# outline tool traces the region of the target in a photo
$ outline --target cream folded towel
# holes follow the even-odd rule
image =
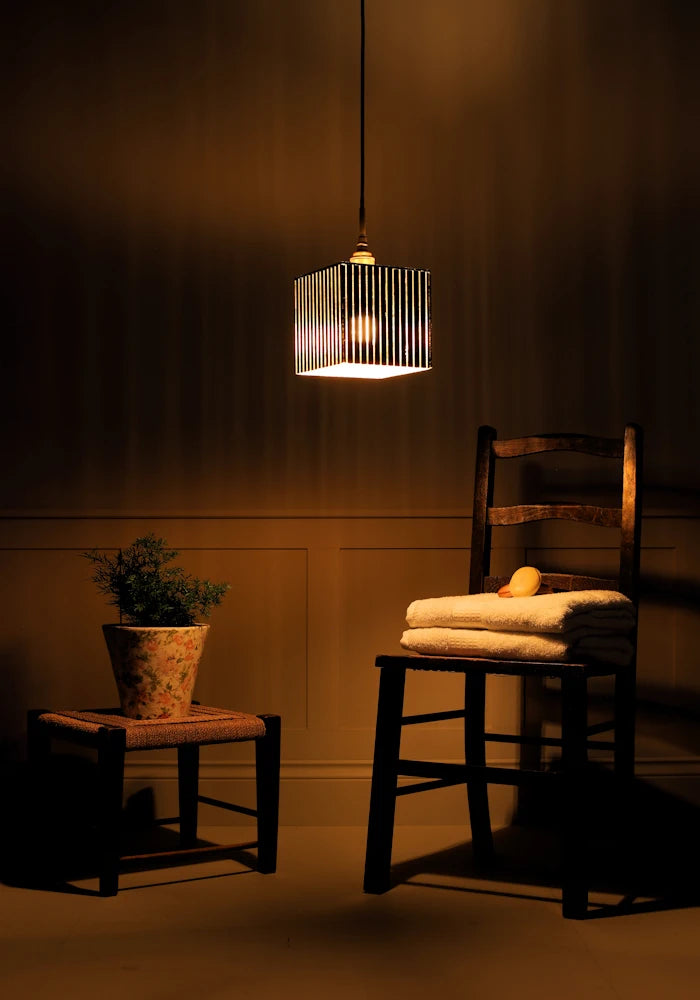
[[[409,607],[406,616],[407,624],[413,628],[487,629],[501,632],[540,633],[563,633],[584,628],[600,632],[628,632],[633,629],[635,621],[634,605],[627,597],[618,592],[602,590],[587,590],[502,599],[496,594],[479,594],[415,600]]]
[[[633,655],[633,644],[626,636],[609,634],[601,635],[591,634],[573,643],[571,647],[569,659],[574,660],[579,657],[583,662],[591,659],[625,666],[631,662]]]
[[[622,666],[630,664],[633,653],[632,642],[624,636],[618,635],[588,633],[585,637],[569,640],[564,635],[492,631],[478,629],[431,627],[427,628],[412,628],[404,631],[400,641],[402,648],[429,655],[478,657],[529,661],[562,662],[593,659]]]

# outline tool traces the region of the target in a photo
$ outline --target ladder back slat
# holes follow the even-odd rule
[[[545,435],[520,438],[494,440],[492,444],[493,454],[499,458],[511,458],[551,451],[570,451],[585,454],[619,459],[623,457],[623,441],[619,439],[570,434],[558,435]]]
[[[485,425],[479,428],[476,462],[469,581],[469,594],[495,590],[509,581],[501,579],[495,587],[490,568],[492,528],[496,526],[518,525],[552,519],[615,528],[620,531],[619,573],[614,580],[566,574],[545,574],[553,578],[546,585],[556,590],[579,589],[615,589],[637,603],[642,516],[641,500],[643,432],[636,424],[626,424],[623,437],[613,438],[576,434],[544,434],[499,440],[495,428]],[[500,459],[553,451],[576,452],[621,460],[622,495],[620,507],[577,504],[568,499],[562,502],[505,506],[494,506],[494,475]],[[564,565],[552,569],[565,570]]]
[[[525,504],[505,507],[490,507],[487,511],[487,523],[492,526],[516,525],[528,522],[553,519],[569,520],[606,527],[621,528],[622,512],[620,508],[614,508],[572,504],[551,504],[529,505]]]
[[[601,590],[618,590],[619,586],[618,580],[609,578],[600,578],[591,576],[572,574],[550,573],[541,573],[543,586],[554,591]],[[510,577],[504,576],[487,576],[484,581],[484,593],[495,593],[510,582]]]

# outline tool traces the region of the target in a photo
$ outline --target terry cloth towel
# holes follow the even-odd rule
[[[416,600],[409,606],[406,616],[407,624],[413,628],[487,629],[501,632],[540,633],[563,633],[584,628],[599,632],[630,632],[635,624],[634,604],[619,592],[600,590],[587,590],[538,595],[530,597],[501,598],[496,594],[480,594]]]
[[[633,655],[633,644],[624,635],[587,633],[583,638],[571,639],[563,635],[509,632],[475,629],[433,627],[429,628],[414,628],[404,631],[400,641],[403,648],[424,654],[443,656],[460,656],[547,662],[575,662],[579,659],[594,660],[625,666],[630,663]]]

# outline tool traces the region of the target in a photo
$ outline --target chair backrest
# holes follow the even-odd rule
[[[494,592],[510,578],[490,577],[491,537],[492,527],[552,519],[560,519],[620,529],[620,558],[618,575],[614,578],[601,578],[555,573],[543,573],[543,583],[554,590],[608,589],[621,591],[637,605],[641,527],[642,431],[637,425],[627,424],[622,439],[570,434],[552,434],[499,440],[495,429],[489,426],[481,426],[478,434],[471,548],[469,593]],[[621,464],[621,505],[617,507],[593,506],[581,503],[522,504],[502,507],[493,506],[495,469],[498,462],[551,451],[574,452],[618,460]]]

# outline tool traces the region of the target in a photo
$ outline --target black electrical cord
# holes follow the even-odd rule
[[[367,244],[364,187],[365,161],[365,0],[360,0],[361,32],[360,77],[360,193],[359,216],[359,233],[358,248],[367,249]]]
[[[350,259],[355,263],[374,264],[375,260],[368,247],[366,229],[365,202],[364,192],[365,170],[365,0],[360,0],[361,40],[360,67],[360,193],[359,216],[359,235],[355,251]]]

